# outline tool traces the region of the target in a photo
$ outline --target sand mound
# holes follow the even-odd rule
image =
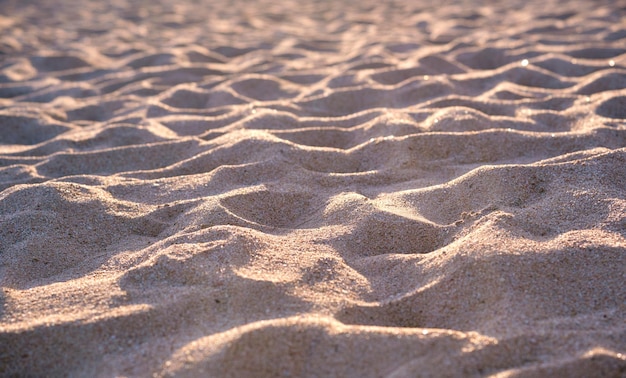
[[[0,2],[0,209],[0,376],[343,376],[366,377],[461,376],[626,376],[626,37],[625,1],[514,1],[504,4],[478,1],[414,2],[152,1],[148,3],[121,0],[113,2],[80,1]]]

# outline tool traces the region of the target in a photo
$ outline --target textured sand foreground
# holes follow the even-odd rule
[[[321,376],[376,377],[455,376],[541,377],[546,376],[626,377],[626,1],[512,1],[508,2],[332,1],[22,1],[0,0],[0,376],[221,376],[228,377]]]

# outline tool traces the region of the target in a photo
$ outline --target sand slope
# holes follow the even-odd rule
[[[8,1],[0,4],[0,375],[41,376],[312,376],[395,377],[434,376],[626,376],[626,1],[531,1],[379,2],[168,1]]]

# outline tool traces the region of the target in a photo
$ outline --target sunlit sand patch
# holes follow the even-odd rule
[[[513,1],[487,4],[462,0],[436,4],[425,1],[364,2],[226,1],[8,1],[0,2],[0,376],[216,376],[220,377],[331,376],[375,377],[450,376],[623,376],[626,371],[626,274],[626,1]]]

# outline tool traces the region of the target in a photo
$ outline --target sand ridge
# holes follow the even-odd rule
[[[526,1],[363,2],[183,1],[115,1],[3,1],[0,9],[0,375],[103,376],[451,376],[623,376],[626,372],[626,105],[626,2]]]

